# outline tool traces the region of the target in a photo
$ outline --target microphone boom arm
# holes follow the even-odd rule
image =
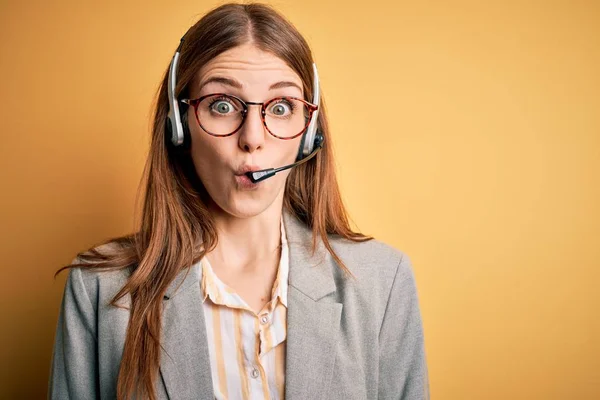
[[[253,183],[257,183],[270,177],[281,171],[297,166],[306,162],[313,158],[322,148],[322,145],[318,145],[320,146],[308,156],[297,162],[282,167],[276,168],[272,168],[251,172],[247,172],[246,174]]]

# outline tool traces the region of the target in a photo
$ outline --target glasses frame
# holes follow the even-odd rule
[[[259,105],[261,118],[263,125],[270,134],[278,139],[287,140],[293,139],[304,133],[310,124],[314,112],[320,107],[307,101],[293,96],[279,96],[271,99],[265,102],[253,102],[245,101],[238,97],[237,96],[225,93],[211,93],[195,99],[180,99],[181,102],[194,108],[194,112],[196,120],[199,126],[208,134],[215,137],[227,137],[232,135],[239,131],[244,124],[249,110],[249,105]],[[239,126],[232,132],[224,135],[220,134],[216,134],[209,131],[202,125],[198,115],[198,107],[202,100],[212,96],[224,96],[232,98],[240,102],[243,106],[242,115],[242,119]],[[281,137],[272,132],[267,125],[266,120],[266,108],[272,103],[279,100],[285,100],[290,99],[299,101],[305,104],[309,110],[309,114],[305,125],[299,133],[289,137]]]

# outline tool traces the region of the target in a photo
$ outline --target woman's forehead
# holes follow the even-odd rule
[[[204,65],[197,74],[197,91],[210,86],[223,85],[228,80],[240,86],[239,89],[269,89],[287,87],[296,87],[299,93],[302,93],[302,81],[298,74],[283,60],[272,53],[266,52],[251,44],[245,44],[234,48],[220,54]]]

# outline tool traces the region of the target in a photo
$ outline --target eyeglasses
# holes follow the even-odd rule
[[[247,117],[249,105],[260,105],[262,122],[270,134],[280,139],[289,140],[301,135],[309,125],[313,112],[317,110],[318,106],[299,98],[286,96],[277,97],[263,103],[245,101],[236,96],[222,93],[214,93],[195,99],[184,99],[180,101],[194,108],[197,122],[204,131],[213,136],[223,137],[233,135],[241,128]]]

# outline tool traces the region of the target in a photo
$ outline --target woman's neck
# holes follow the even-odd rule
[[[213,213],[218,239],[217,246],[207,255],[212,265],[226,269],[230,272],[249,272],[258,268],[270,266],[278,260],[280,253],[282,208],[274,204],[259,214],[244,218],[237,217],[223,211]]]

